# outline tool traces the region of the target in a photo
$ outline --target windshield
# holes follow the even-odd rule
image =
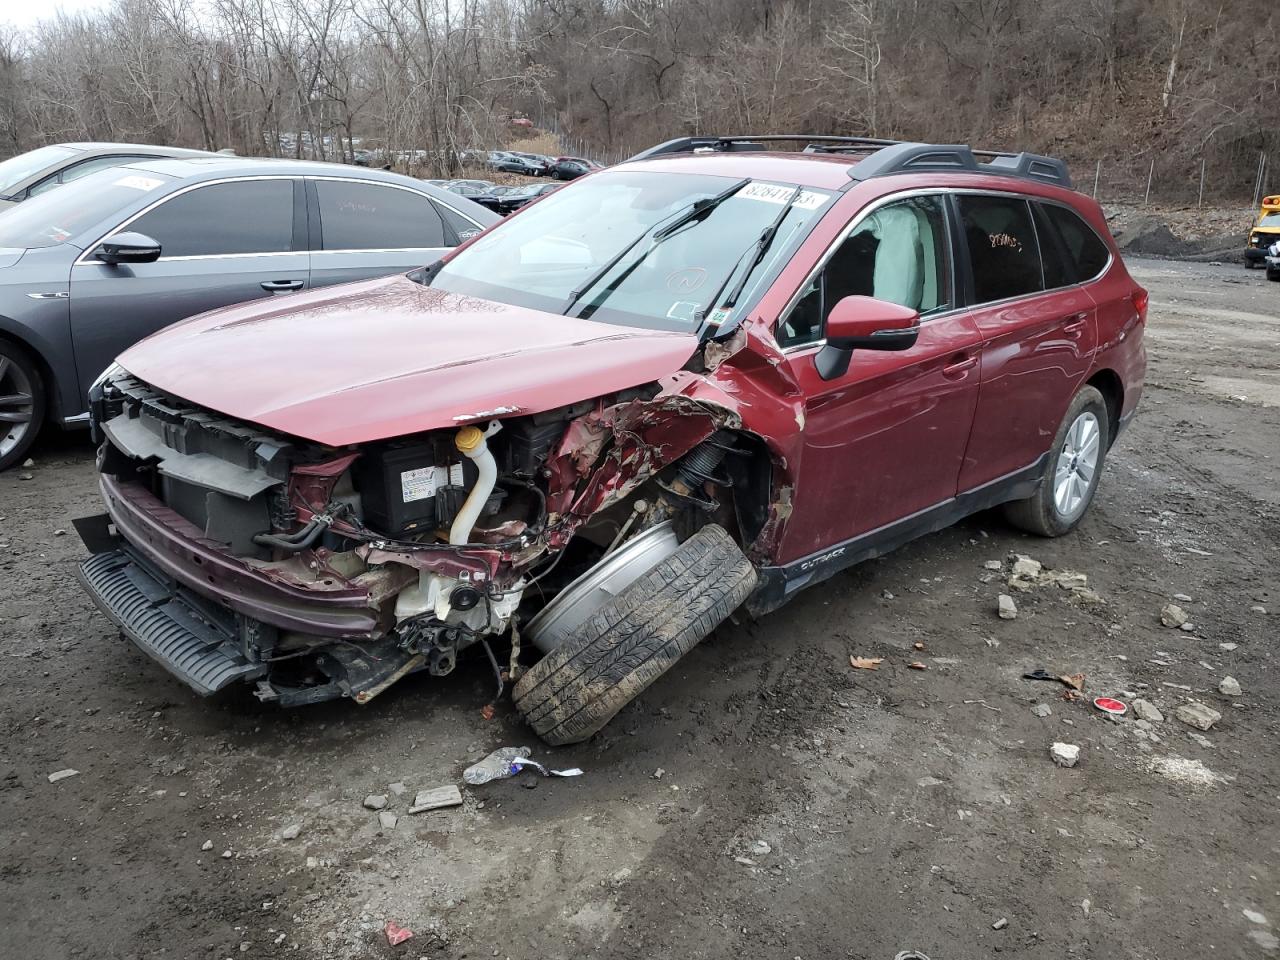
[[[0,163],[0,196],[9,197],[15,185],[32,175],[50,166],[75,155],[81,151],[59,146],[46,146],[8,159]]]
[[[1280,228],[1280,212],[1264,214],[1256,226]]]
[[[618,324],[656,329],[694,331],[731,292],[740,306],[773,265],[781,262],[832,198],[832,192],[791,185],[714,176],[617,170],[601,173],[555,192],[495,229],[444,264],[431,280],[432,286],[488,300]],[[722,310],[714,320],[723,325],[728,315]]]
[[[49,247],[61,244],[114,212],[131,204],[164,185],[170,178],[151,173],[132,172],[127,168],[111,168],[78,179],[56,190],[36,196],[7,211],[0,218],[0,248],[30,248]]]

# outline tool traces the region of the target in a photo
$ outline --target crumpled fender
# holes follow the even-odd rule
[[[547,503],[554,531],[550,537],[553,548],[567,543],[577,526],[595,513],[623,499],[652,476],[690,451],[718,429],[736,429],[754,434],[768,449],[774,466],[769,519],[750,551],[754,559],[766,563],[773,555],[787,518],[801,446],[798,439],[804,423],[803,396],[778,350],[742,350],[746,336],[736,334],[725,341],[708,343],[704,356],[710,368],[705,374],[682,370],[658,382],[659,392],[651,399],[638,399],[594,410],[574,420],[547,465],[549,476]]]

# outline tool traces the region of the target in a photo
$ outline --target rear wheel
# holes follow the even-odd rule
[[[1109,443],[1109,417],[1105,401],[1097,389],[1087,385],[1079,391],[1071,403],[1055,438],[1043,479],[1036,493],[1031,498],[1006,504],[1005,513],[1010,522],[1021,529],[1047,537],[1061,536],[1075,527],[1089,507],[1096,491]]]
[[[756,583],[755,569],[722,527],[712,525],[703,528],[615,595],[594,606],[592,612],[519,680],[514,689],[515,705],[541,738],[554,746],[587,740],[709,633],[748,597]]]
[[[0,470],[6,469],[22,459],[33,442],[43,420],[45,411],[44,385],[37,366],[28,352],[17,344],[0,339]]]

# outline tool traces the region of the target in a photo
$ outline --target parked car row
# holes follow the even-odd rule
[[[1030,154],[974,154],[969,148],[814,136],[806,153],[771,152],[766,138],[682,138],[556,191],[505,222],[447,190],[361,170],[223,159],[152,161],[105,173],[67,204],[75,184],[0,217],[7,297],[44,343],[69,328],[52,397],[74,409],[87,379],[144,327],[236,299],[304,293],[204,312],[128,348],[89,387],[106,513],[76,523],[92,555],[80,568],[87,593],[138,646],[202,695],[246,682],[263,701],[296,706],[344,696],[363,704],[412,673],[450,674],[462,653],[519,628],[509,664],[516,709],[552,745],[589,738],[740,605],[761,616],[842,569],[997,504],[1018,527],[1042,536],[1061,536],[1080,523],[1096,493],[1111,443],[1136,411],[1143,386],[1147,294],[1129,277],[1098,203],[1073,190],[1063,162]],[[228,276],[235,285],[222,300],[207,295]],[[364,277],[339,289],[304,288]],[[494,224],[455,250],[466,232]],[[489,650],[500,687],[507,676]]]
[[[143,160],[121,155],[122,165],[76,177],[55,191],[41,192],[0,216],[0,470],[21,460],[45,420],[68,426],[88,423],[86,391],[93,380],[124,348],[171,323],[213,308],[418,268],[497,221],[497,215],[459,195],[404,176],[374,169],[303,161],[262,160],[183,152],[175,157]]]
[[[544,155],[506,151],[491,151],[488,155],[488,164],[492,169],[507,172],[519,173],[531,176],[550,176],[558,180],[571,180],[596,170],[603,169],[601,165],[586,159],[566,156],[560,157],[552,157]]]

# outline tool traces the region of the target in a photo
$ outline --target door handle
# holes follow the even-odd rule
[[[289,280],[263,281],[260,285],[262,289],[273,292],[278,291],[289,291],[302,289],[304,281],[299,279]]]
[[[1086,327],[1089,314],[1087,311],[1068,316],[1064,321],[1063,332],[1073,336],[1078,336]]]
[[[963,355],[959,358],[951,361],[943,366],[942,371],[943,375],[952,378],[959,378],[967,371],[975,367],[979,361],[977,355]]]

